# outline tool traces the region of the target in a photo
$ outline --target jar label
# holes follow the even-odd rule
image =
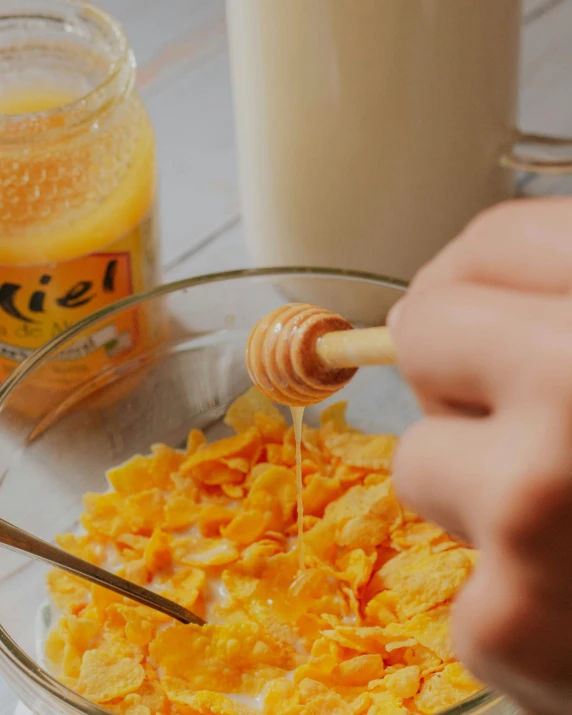
[[[82,319],[120,299],[147,288],[156,281],[155,226],[154,216],[150,215],[128,234],[101,251],[60,263],[28,266],[0,265],[0,380],[4,379],[13,369],[27,358],[39,347]],[[41,370],[40,382],[54,387],[74,385],[99,371],[115,358],[133,351],[149,338],[149,312],[134,308],[119,313],[65,347],[55,360]]]

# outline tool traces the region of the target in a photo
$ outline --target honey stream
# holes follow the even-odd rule
[[[297,543],[300,571],[304,570],[305,566],[304,548],[303,535],[304,531],[303,526],[303,508],[302,491],[303,487],[302,476],[302,471],[301,444],[304,407],[290,407],[293,421],[295,439],[296,455],[296,475],[297,497],[298,527],[298,536]]]

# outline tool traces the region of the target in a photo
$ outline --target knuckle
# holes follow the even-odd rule
[[[418,271],[411,284],[410,291],[415,294],[423,292],[437,283],[441,285],[447,282],[454,283],[464,279],[471,265],[475,252],[483,252],[483,243],[487,244],[498,242],[498,229],[508,223],[519,220],[520,212],[519,203],[514,200],[495,205],[483,210],[476,215],[455,239],[450,242],[439,254]]]
[[[485,623],[482,612],[482,599],[475,595],[473,585],[476,577],[474,574],[458,596],[452,612],[452,639],[454,651],[458,659],[475,675],[480,678],[486,679],[485,674],[482,669],[486,659],[482,657],[486,650],[483,646],[483,630]]]
[[[513,658],[523,644],[523,635],[532,636],[532,630],[538,610],[538,602],[532,591],[516,580],[503,569],[483,564],[478,568],[482,570],[476,577],[481,583],[478,589],[472,590],[471,583],[461,593],[453,613],[453,626],[454,644],[457,655],[469,669],[478,674],[484,663],[494,660],[505,661]]]
[[[498,511],[494,524],[499,540],[513,551],[530,551],[537,542],[547,544],[552,532],[564,527],[570,515],[572,507],[572,479],[569,472],[560,471],[556,466],[545,466],[541,469],[522,471],[512,481],[513,485],[509,492],[505,506]]]
[[[415,423],[407,429],[401,438],[393,460],[393,470],[397,481],[404,481],[415,469],[417,437],[421,429],[422,423]]]
[[[414,377],[417,372],[424,369],[425,362],[421,353],[430,345],[435,331],[447,323],[453,301],[459,296],[449,288],[434,289],[423,295],[412,295],[407,297],[404,304],[395,338],[399,352],[400,368],[410,375]]]
[[[423,291],[435,284],[454,283],[472,279],[473,270],[479,263],[484,251],[490,251],[493,255],[497,251],[498,243],[515,234],[527,230],[530,222],[537,220],[539,214],[554,212],[547,199],[541,202],[536,199],[517,199],[506,201],[487,208],[478,213],[466,226],[457,237],[453,240],[434,258],[419,271],[411,283],[410,291],[414,293]]]
[[[491,224],[505,219],[505,217],[512,218],[514,214],[519,214],[525,204],[522,200],[511,199],[486,208],[480,211],[471,222],[468,226],[483,226],[487,229]]]
[[[458,280],[465,280],[470,279],[474,268],[474,264],[478,264],[484,251],[495,253],[500,239],[501,241],[522,222],[522,205],[515,200],[511,200],[487,208],[478,213],[450,245],[449,258],[454,267],[454,272]]]
[[[572,381],[570,377],[570,370],[572,363],[572,332],[567,325],[565,329],[553,330],[537,337],[539,344],[534,354],[538,368],[532,373],[545,388],[545,397],[550,398],[557,396],[560,401],[564,397],[572,400]]]
[[[480,627],[475,628],[473,644],[475,652],[490,657],[505,659],[514,654],[514,649],[522,644],[522,635],[528,628],[534,618],[536,606],[532,599],[528,597],[521,589],[518,596],[506,601],[501,611],[492,619],[482,619]]]
[[[484,209],[475,216],[461,235],[461,240],[468,243],[477,242],[481,246],[483,241],[490,243],[496,243],[500,237],[496,228],[505,229],[521,225],[535,205],[535,200],[521,200],[511,199]]]
[[[470,672],[474,674],[476,677],[484,680],[484,675],[481,669],[481,659],[474,642],[461,623],[460,626],[454,629],[452,638],[454,651],[456,656]]]
[[[417,295],[432,285],[434,273],[438,268],[441,258],[441,254],[430,260],[416,272],[416,273],[410,284],[408,293],[411,295]]]
[[[511,551],[525,551],[537,543],[547,543],[557,528],[563,529],[572,511],[572,455],[569,450],[570,436],[565,429],[557,434],[558,427],[548,420],[543,424],[531,423],[528,428],[533,430],[533,435],[526,440],[525,430],[521,430],[524,442],[516,449],[512,449],[505,459],[498,459],[496,467],[498,478],[496,482],[499,486],[490,502],[490,525],[497,540]]]

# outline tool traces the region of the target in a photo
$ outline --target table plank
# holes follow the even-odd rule
[[[560,2],[550,13],[542,16],[535,22],[524,28],[521,77],[521,126],[527,130],[539,130],[557,133],[564,133],[572,129],[572,103],[570,99],[572,92],[572,1]]]
[[[572,95],[572,1],[566,0],[554,6],[548,13],[541,16],[533,23],[524,28],[521,80],[521,126],[525,131],[553,133],[559,135],[572,136],[572,103],[570,99]],[[572,176],[552,176],[536,177],[530,174],[524,181],[524,193],[528,195],[559,194],[572,194]],[[566,153],[572,158],[572,145]]]
[[[0,678],[0,711],[1,715],[12,715],[18,702],[18,699],[10,687]]]
[[[160,3],[150,0],[101,0],[100,5],[115,15],[124,25],[138,61],[138,86],[151,115],[157,137],[160,184],[160,212],[162,217],[164,261],[169,264],[198,245],[210,234],[238,213],[238,200],[230,76],[228,59],[224,0],[164,0]]]
[[[226,47],[225,0],[164,0],[160,4],[154,0],[100,0],[99,5],[114,15],[123,25],[138,62],[138,86],[144,97],[169,82],[172,76],[183,71],[190,71],[201,64],[204,59],[225,53]]]
[[[542,15],[550,11],[557,5],[568,0],[524,0],[523,5],[524,22],[531,22],[537,19]]]
[[[156,131],[161,182],[160,189],[164,261],[169,263],[200,243],[204,238],[237,215],[239,210],[234,131],[228,57],[226,51],[204,63],[198,70],[186,72],[176,81],[150,96],[147,103]]]
[[[165,280],[173,281],[214,272],[227,271],[251,267],[252,263],[244,241],[244,233],[242,223],[238,223],[214,238],[204,246],[196,253],[179,262],[165,271]]]

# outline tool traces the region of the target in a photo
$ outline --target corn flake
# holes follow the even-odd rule
[[[149,572],[154,573],[170,568],[172,564],[172,554],[171,549],[172,537],[168,534],[157,528],[153,532],[144,550],[144,560]]]
[[[389,472],[394,451],[397,444],[396,438],[390,435],[366,435],[358,433],[333,432],[324,438],[325,446],[332,455],[339,458],[344,465],[351,467],[363,468],[372,471],[381,470],[385,472]]]
[[[378,654],[362,654],[354,657],[340,663],[337,667],[335,673],[338,682],[345,686],[367,686],[369,682],[381,676],[384,669],[384,665],[382,656]]]
[[[204,447],[187,457],[181,466],[180,471],[184,474],[189,474],[199,481],[207,483],[222,483],[217,479],[222,479],[224,474],[228,475],[233,473],[242,474],[239,470],[233,470],[226,467],[226,471],[221,468],[225,466],[221,460],[230,457],[245,457],[251,459],[258,454],[261,447],[261,435],[256,427],[252,427],[236,436],[224,439]],[[217,470],[221,475],[216,475]],[[211,476],[215,471],[215,477]]]
[[[415,704],[419,711],[425,715],[433,715],[453,706],[475,694],[481,689],[480,684],[469,676],[459,663],[447,665],[442,672],[435,673],[426,677],[420,691],[414,698]]]
[[[403,700],[411,698],[415,696],[419,689],[421,680],[421,669],[416,665],[403,667],[393,673],[386,675],[383,680],[383,684],[387,690],[395,696]]]
[[[333,527],[335,542],[340,546],[366,549],[380,545],[388,536],[391,529],[401,519],[401,511],[390,482],[386,482],[368,487],[357,485],[351,488],[341,497],[327,507],[324,518],[325,522]]]
[[[141,686],[145,678],[145,671],[141,664],[129,658],[116,658],[110,653],[99,650],[92,650],[87,652],[83,656],[77,689],[80,694],[96,703],[104,703],[133,692]]]
[[[367,712],[367,715],[409,715],[409,710],[402,705],[402,699],[389,692],[371,692],[370,696],[372,700],[372,705]]]
[[[338,578],[348,581],[352,588],[356,592],[368,582],[370,578],[378,555],[374,551],[368,555],[363,549],[356,549],[347,553],[337,560],[336,566],[340,571]]]
[[[320,424],[323,429],[327,431],[344,433],[345,432],[356,432],[347,424],[346,415],[348,404],[345,400],[340,402],[334,403],[323,410],[320,417]]]
[[[303,490],[302,497],[305,514],[322,517],[325,509],[329,504],[339,498],[344,493],[344,487],[338,478],[334,477],[327,477],[317,473],[312,473]]]
[[[256,387],[252,387],[245,393],[234,401],[227,411],[223,422],[231,427],[238,433],[243,433],[255,425],[255,420],[257,415],[263,415],[283,425],[286,430],[286,423],[280,412],[270,399],[264,395]]]
[[[450,615],[450,605],[445,605],[417,615],[404,623],[390,623],[385,630],[385,634],[389,636],[412,637],[416,642],[434,652],[444,662],[451,660],[453,656],[449,627]]]
[[[412,616],[430,609],[452,598],[463,584],[470,573],[473,564],[467,553],[467,549],[460,548],[434,554],[426,546],[414,547],[414,548],[397,556],[382,567],[380,573],[386,587],[391,589],[396,599],[396,612],[400,620],[404,620]]]
[[[81,579],[58,569],[54,569],[49,572],[47,578],[47,584],[50,596],[53,602],[64,612],[75,613],[82,608],[87,605],[90,599],[90,592],[89,585]]]
[[[164,512],[165,523],[164,526],[165,529],[174,531],[186,529],[197,521],[202,511],[201,507],[194,500],[182,495],[174,495],[165,503]]]
[[[207,690],[229,692],[239,692],[245,687],[256,694],[266,683],[258,683],[257,675],[278,677],[284,670],[291,669],[295,661],[295,652],[285,647],[277,650],[271,638],[254,623],[246,621],[226,626],[209,625],[202,627],[192,625],[184,626],[178,625],[159,632],[150,646],[150,653],[153,659],[162,669],[165,675],[185,680],[195,690]]]

